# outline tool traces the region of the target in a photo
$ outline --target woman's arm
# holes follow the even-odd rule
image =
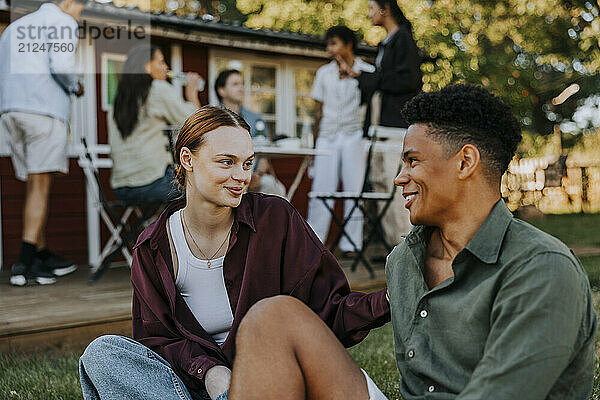
[[[196,102],[186,101],[182,98],[180,88],[176,87],[165,81],[155,81],[160,91],[157,102],[154,109],[161,117],[165,119],[168,124],[173,125],[180,125],[198,108],[200,104],[197,97],[197,85],[195,88],[195,96]],[[190,85],[186,85],[185,92],[186,98],[193,99],[193,90],[189,89]]]
[[[289,292],[284,293],[298,298],[310,307],[332,330],[343,344],[348,347],[360,342],[368,334],[369,330],[381,326],[390,321],[390,311],[385,289],[374,293],[352,292],[344,273],[334,256],[324,247],[296,210],[292,211],[282,260],[286,282],[294,285]]]
[[[192,72],[186,74],[185,97],[187,101],[194,104],[198,108],[202,107],[201,106],[198,96],[198,82],[200,78],[199,74]]]

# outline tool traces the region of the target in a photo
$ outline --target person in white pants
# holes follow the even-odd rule
[[[365,108],[361,106],[361,95],[357,81],[340,75],[338,60],[342,60],[355,70],[370,72],[375,70],[373,66],[354,56],[357,40],[353,31],[344,26],[334,26],[326,32],[327,51],[334,60],[318,69],[310,96],[316,101],[315,124],[316,149],[325,150],[329,154],[315,157],[312,174],[313,178],[311,192],[335,192],[341,179],[343,191],[358,192],[362,189],[366,164],[366,149],[363,137],[363,128]],[[326,241],[331,221],[331,213],[319,198],[309,199],[307,221],[322,242]],[[339,244],[340,250],[345,253],[361,249],[363,216],[359,209],[354,209],[345,230],[355,246],[344,235]],[[344,205],[345,218],[347,218],[354,202],[346,201]]]

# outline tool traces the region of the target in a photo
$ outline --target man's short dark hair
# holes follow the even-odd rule
[[[352,51],[355,52],[358,42],[356,35],[352,30],[347,27],[342,25],[337,25],[339,26],[334,26],[328,29],[325,35],[325,39],[328,40],[332,38],[336,37],[346,44],[352,44]]]
[[[439,91],[427,93],[421,93],[406,103],[402,111],[403,118],[410,124],[422,123],[428,127],[428,134],[444,147],[447,156],[453,155],[467,144],[473,144],[480,152],[485,175],[495,182],[501,178],[514,155],[521,138],[521,127],[508,105],[482,87],[466,84],[458,84],[445,87]]]
[[[241,74],[240,70],[230,69],[229,70],[225,70],[219,73],[219,74],[215,81],[214,89],[219,100],[219,102],[222,102],[222,98],[220,94],[219,93],[218,89],[225,87],[228,79],[231,75],[236,74]]]

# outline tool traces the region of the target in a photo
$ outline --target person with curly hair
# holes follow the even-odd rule
[[[561,241],[512,216],[501,197],[500,183],[521,138],[520,125],[507,105],[483,88],[470,85],[452,85],[437,92],[420,94],[406,104],[402,115],[410,124],[404,142],[402,170],[394,182],[401,187],[414,229],[388,256],[386,268],[397,364],[401,377],[399,388],[403,400],[470,399],[588,399],[592,391],[594,362],[594,336],[597,326],[588,279],[579,261]],[[237,352],[229,399],[386,399],[375,384],[354,362],[322,321],[301,302],[281,296],[258,302],[248,313],[239,328],[236,344]]]

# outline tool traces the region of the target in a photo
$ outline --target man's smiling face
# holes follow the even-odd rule
[[[453,155],[447,156],[443,145],[433,140],[433,137],[428,134],[428,126],[424,124],[414,124],[409,127],[404,140],[403,153],[403,166],[401,172],[395,179],[394,183],[402,188],[402,193],[406,200],[405,207],[409,210],[411,223],[417,225],[439,226],[442,222],[452,217],[449,212],[452,206],[457,202],[464,202],[469,200],[460,198],[460,182],[457,176],[460,161]]]

